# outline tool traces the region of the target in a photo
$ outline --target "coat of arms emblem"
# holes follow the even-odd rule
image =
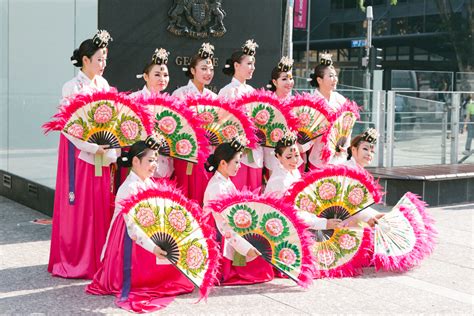
[[[169,20],[168,31],[179,36],[187,36],[195,38],[222,37],[226,31],[223,20],[226,15],[225,11],[222,8],[222,0],[174,0],[172,6],[168,12]]]

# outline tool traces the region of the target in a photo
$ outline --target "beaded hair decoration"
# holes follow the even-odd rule
[[[158,48],[160,49],[155,49],[155,51],[152,57],[152,62],[158,65],[166,65],[168,61],[169,52],[162,48]]]
[[[361,141],[365,141],[372,144],[376,144],[378,136],[378,133],[376,129],[372,128],[368,128],[363,134],[361,138]]]
[[[279,71],[284,72],[288,72],[292,70],[293,66],[293,59],[292,59],[287,56],[283,56],[280,61],[278,65],[278,67]]]
[[[257,43],[252,39],[248,39],[250,40],[247,40],[242,48],[243,53],[250,56],[254,56],[256,53],[256,48],[259,47]]]
[[[99,48],[106,48],[111,40],[112,42],[113,40],[108,31],[104,30],[98,30],[97,32],[92,39],[93,43]]]

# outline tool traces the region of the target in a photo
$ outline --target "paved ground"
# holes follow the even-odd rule
[[[161,314],[230,314],[234,315],[347,314],[472,314],[474,310],[474,270],[473,234],[474,204],[430,209],[438,224],[440,239],[434,254],[418,268],[406,274],[375,273],[372,269],[366,269],[364,277],[327,280],[318,280],[307,290],[302,290],[288,280],[276,280],[267,284],[237,287],[215,288],[206,303],[193,304],[197,298],[196,293],[176,298]],[[126,314],[126,312],[114,306],[114,298],[110,296],[93,296],[83,293],[88,280],[69,280],[51,277],[46,270],[48,259],[51,227],[29,223],[35,219],[45,216],[0,196],[0,314],[32,314],[36,315],[51,314],[65,315],[74,314]]]

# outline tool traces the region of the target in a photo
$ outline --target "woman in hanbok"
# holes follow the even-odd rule
[[[293,184],[301,179],[301,175],[298,169],[298,165],[301,160],[299,149],[296,143],[296,135],[289,132],[278,142],[274,152],[275,156],[278,162],[266,186],[264,194],[272,194],[281,197],[287,194],[288,191]],[[332,229],[338,226],[342,221],[338,219],[330,219],[320,218],[315,215],[308,212],[298,212],[298,216],[312,229]]]
[[[375,145],[377,141],[377,130],[370,128],[363,133],[358,135],[353,138],[348,149],[348,155],[347,159],[343,164],[352,168],[364,168],[372,163],[375,153]],[[368,207],[344,222],[343,225],[349,226],[353,226],[357,224],[357,222],[364,222],[373,227],[377,220],[384,216],[384,214],[379,212],[372,208]]]
[[[205,96],[216,97],[215,93],[205,87],[211,83],[214,76],[214,67],[212,59],[214,55],[214,47],[208,43],[203,43],[197,54],[192,57],[189,66],[186,70],[186,76],[190,78],[188,84],[175,90],[172,95],[183,100],[187,97],[194,96]],[[186,174],[188,161],[174,159],[175,178],[178,186],[182,191],[185,196],[198,202],[199,205],[202,205],[205,189],[209,180],[212,175],[206,171],[203,164],[194,165],[190,175]]]
[[[223,256],[221,267],[220,285],[238,285],[251,284],[269,281],[273,279],[274,275],[272,267],[261,257],[256,249],[248,242],[238,236],[226,222],[224,218],[220,214],[213,212],[214,218],[218,229],[221,234],[221,249]],[[214,173],[207,186],[204,197],[204,211],[210,211],[209,202],[219,199],[220,196],[237,192],[237,190],[230,178],[236,175],[241,166],[241,159],[243,146],[238,140],[234,140],[230,143],[219,144],[214,153],[209,156],[206,166],[207,170]],[[233,261],[236,256],[245,257],[245,266],[236,266]]]
[[[292,90],[294,86],[294,80],[292,74],[293,60],[286,56],[283,56],[276,67],[273,68],[271,75],[271,80],[267,86],[269,90],[275,93],[275,94],[281,102],[287,102],[291,99],[292,95]],[[277,168],[278,162],[275,154],[274,148],[263,148],[264,152],[264,165],[268,172],[268,177],[270,177],[272,173],[273,169]],[[298,167],[304,167],[303,161],[299,156],[298,163]]]
[[[251,79],[255,70],[255,56],[258,45],[252,40],[247,40],[241,50],[233,53],[230,58],[226,60],[226,63],[223,69],[223,73],[232,77],[231,82],[222,88],[217,95],[221,98],[232,101],[245,94],[252,93],[255,89],[245,82]],[[232,180],[238,190],[245,188],[252,191],[262,188],[263,168],[264,155],[262,146],[257,146],[256,149],[251,150],[252,154],[244,153],[242,159],[242,165],[237,175]]]
[[[314,94],[324,99],[332,110],[336,112],[348,101],[345,97],[335,91],[337,86],[338,80],[337,72],[333,65],[332,59],[330,54],[321,54],[320,63],[316,66],[310,82],[311,86],[315,87]],[[312,142],[303,145],[303,151],[306,152],[310,150],[308,157],[310,170],[325,163],[321,160],[321,152],[323,148],[322,137],[318,137]],[[351,136],[349,135],[346,143],[339,147],[340,152],[339,156],[333,158],[329,163],[332,164],[340,164],[344,162],[347,156],[347,147],[348,149]]]
[[[167,65],[169,52],[162,48],[156,49],[155,50],[150,62],[148,62],[144,69],[142,74],[136,76],[145,79],[145,86],[140,90],[130,94],[130,98],[148,97],[154,94],[162,93],[167,87],[169,83],[169,71]],[[153,178],[158,179],[166,178],[167,179],[171,177],[174,171],[172,158],[161,155],[157,156],[157,167]],[[123,176],[122,172],[120,176]]]
[[[151,178],[155,174],[157,151],[150,149],[157,145],[155,140],[149,148],[150,138],[145,142],[140,141],[131,146],[129,152],[123,153],[117,162],[125,167],[132,167],[129,175],[118,191],[115,202],[115,210],[101,266],[95,275],[91,283],[86,288],[86,292],[95,295],[113,295],[117,296],[116,304],[120,307],[135,313],[152,312],[158,309],[167,302],[163,298],[192,292],[195,286],[174,266],[165,258],[166,252],[149,239],[142,230],[133,224],[133,220],[126,214],[121,214],[122,208],[121,201],[143,190],[153,187],[154,183]],[[131,252],[127,252],[127,246],[131,241]]]
[[[113,211],[111,197],[109,164],[115,162],[119,154],[117,150],[105,148],[96,144],[85,142],[61,132],[58,153],[58,163],[50,253],[48,270],[52,275],[67,278],[92,278],[100,263],[100,254],[105,241]],[[106,91],[110,89],[106,80],[102,77],[106,64],[108,43],[111,39],[109,33],[105,31],[99,31],[92,39],[85,40],[73,53],[71,60],[74,65],[80,69],[76,77],[64,84],[62,91],[63,100],[60,105],[67,106],[70,99],[79,94],[90,93],[101,90]],[[94,169],[94,154],[104,154],[104,160],[102,168],[102,176],[95,176]]]

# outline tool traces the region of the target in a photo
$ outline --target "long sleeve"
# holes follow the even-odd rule
[[[212,211],[216,224],[216,225],[220,232],[225,238],[229,245],[233,248],[239,253],[245,257],[249,250],[253,248],[251,244],[244,239],[239,236],[226,222],[222,216],[222,215]]]
[[[99,148],[99,145],[87,142],[84,141],[77,138],[66,133],[62,132],[62,133],[69,141],[73,143],[75,147],[81,151],[83,151],[91,154],[95,154]]]
[[[319,230],[328,228],[327,227],[327,219],[319,217],[306,211],[298,211],[297,213],[298,217],[304,221],[311,229]]]
[[[134,241],[143,248],[151,253],[153,253],[153,251],[155,247],[155,243],[149,238],[147,236],[133,221],[128,215],[129,214],[123,214],[124,219],[127,229],[128,234],[133,241]]]
[[[369,207],[365,209],[352,217],[354,220],[367,222],[370,219],[378,214],[379,214],[379,212],[372,208]]]

